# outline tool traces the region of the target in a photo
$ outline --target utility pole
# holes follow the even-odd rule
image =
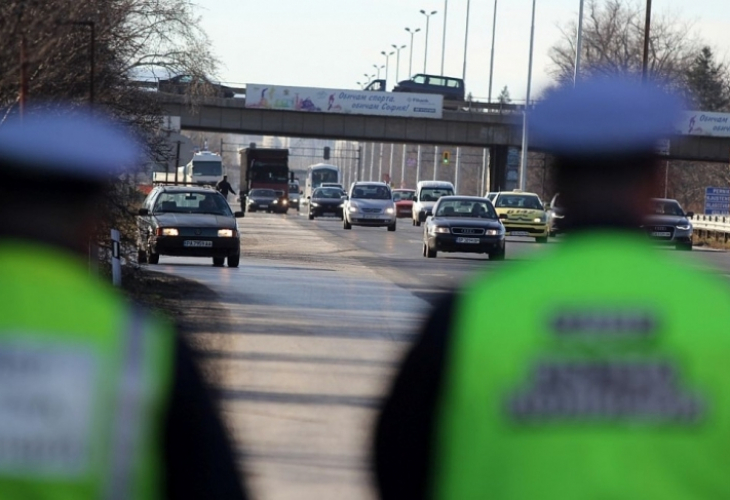
[[[429,35],[430,17],[438,12],[436,11],[432,11],[428,13],[424,10],[419,10],[426,18],[425,46],[424,51],[424,67],[423,72],[427,74],[427,65],[428,43]]]
[[[494,0],[494,4],[493,25],[491,47],[490,66],[489,73],[488,102],[491,103],[492,91],[493,77],[494,59],[495,45],[496,31],[497,9],[498,0]]]
[[[651,18],[652,0],[647,0],[646,7],[645,32],[644,33],[643,59],[642,68],[642,82],[646,83],[648,79],[648,70],[649,50],[650,40],[651,22]]]
[[[533,60],[534,44],[535,15],[536,7],[536,0],[533,0],[529,57],[528,70],[528,79],[526,97],[525,108],[523,114],[523,125],[522,152],[520,170],[520,189],[526,190],[526,180],[529,142],[528,137],[529,129],[528,125],[529,111],[531,92],[531,84]]]
[[[463,60],[463,68],[462,79],[466,80],[467,57],[468,47],[468,35],[469,31],[470,11],[470,0],[467,0],[467,7],[465,29],[464,53]]]

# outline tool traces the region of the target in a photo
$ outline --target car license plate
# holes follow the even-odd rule
[[[322,216],[327,217],[334,217],[337,215],[333,212],[326,212],[322,214],[324,215]]]
[[[184,247],[210,247],[214,246],[212,241],[204,240],[186,240],[182,243]]]
[[[659,231],[655,232],[651,232],[651,236],[654,237],[669,237],[671,236],[671,232]]]
[[[529,233],[526,231],[513,231],[509,233],[512,236],[529,236]]]
[[[268,209],[269,207],[269,205],[267,204],[259,204],[258,206],[259,208]]]
[[[472,238],[458,237],[456,241],[457,243],[470,244],[477,244],[480,242],[479,238]]]
[[[364,214],[362,217],[366,219],[378,219],[382,216],[374,214],[373,214]]]

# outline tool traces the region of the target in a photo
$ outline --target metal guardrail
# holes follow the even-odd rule
[[[730,238],[730,214],[724,214],[722,215],[694,215],[691,219],[695,234],[700,237],[709,237],[710,235],[714,235],[716,239],[720,239],[721,235],[726,243]]]

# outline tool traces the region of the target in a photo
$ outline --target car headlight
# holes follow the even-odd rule
[[[314,207],[318,207],[320,206],[319,203],[313,202],[311,202],[311,206]]]
[[[692,229],[692,225],[688,223],[689,224],[680,224],[676,226],[676,229],[684,231]]]
[[[485,231],[485,235],[490,236],[496,236],[500,234],[500,231],[496,229],[489,229]]]
[[[432,227],[431,232],[434,234],[447,234],[451,232],[449,227],[439,227],[435,226],[437,227]]]
[[[355,206],[350,206],[348,209],[349,212],[353,213],[358,211],[358,208]]]
[[[533,222],[536,223],[544,223],[546,220],[545,216],[541,216],[533,219]]]
[[[346,205],[345,204],[344,201],[343,203],[342,203],[337,207],[342,208]]]
[[[218,237],[233,237],[235,233],[235,231],[231,229],[219,229],[217,235],[218,233]]]
[[[279,202],[279,200],[275,200],[274,199],[273,204],[278,204]]]
[[[286,200],[282,200],[282,204],[286,205],[288,204],[288,200],[284,199]]]
[[[385,210],[386,215],[387,214],[392,214],[394,213],[394,209],[391,207],[387,208]]]
[[[174,228],[160,228],[162,229],[158,229],[158,235],[167,236],[177,236],[180,234],[179,233],[178,229]]]

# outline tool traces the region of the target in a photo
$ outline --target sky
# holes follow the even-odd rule
[[[397,75],[401,81],[409,76],[410,36],[404,28],[422,29],[414,36],[412,74],[424,72],[426,17],[418,11],[438,11],[430,18],[426,72],[440,74],[443,53],[445,75],[461,77],[463,71],[467,0],[447,0],[446,34],[444,38],[444,0],[194,0],[202,20],[202,27],[211,39],[213,53],[222,61],[218,76],[221,81],[240,84],[253,83],[313,87],[354,89],[377,71],[375,67],[385,65],[387,59],[380,53],[394,51],[392,45],[408,45],[400,53],[400,63],[396,74],[397,55],[389,56],[388,89],[392,88]],[[498,0],[492,96],[496,97],[506,85],[514,101],[524,100],[526,94],[532,0]],[[730,0],[653,0],[653,15],[671,14],[693,25],[693,33],[713,48],[720,60],[730,60]],[[537,0],[533,72],[533,98],[551,82],[548,50],[562,37],[560,28],[578,17],[579,0]],[[476,98],[486,99],[488,93],[494,0],[471,0],[466,70],[466,90]],[[644,6],[644,0],[624,0]],[[385,69],[381,69],[381,78],[385,78]],[[441,47],[445,38],[445,52]]]

